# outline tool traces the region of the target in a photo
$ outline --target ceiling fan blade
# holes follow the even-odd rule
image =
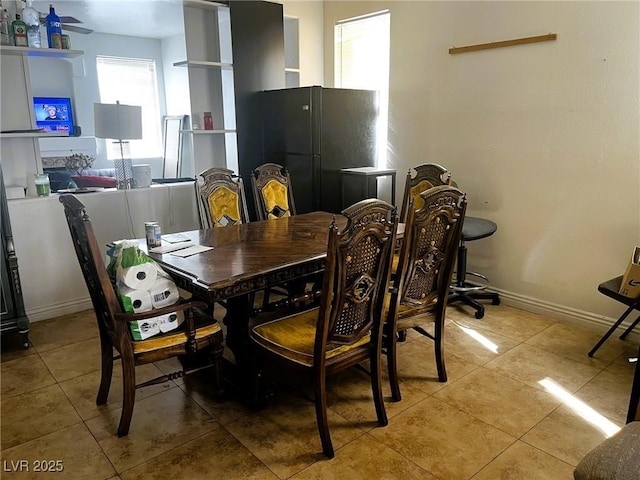
[[[78,26],[64,24],[64,22],[61,26],[63,30],[74,32],[82,34],[89,34],[94,32],[94,30]]]
[[[82,23],[82,22],[74,17],[70,16],[59,16],[61,23],[74,24],[78,23]]]

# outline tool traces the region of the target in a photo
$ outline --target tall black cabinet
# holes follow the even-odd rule
[[[229,4],[232,42],[233,48],[233,62],[236,124],[239,173],[245,181],[245,188],[252,218],[253,214],[253,199],[249,180],[254,169],[264,162],[262,122],[262,110],[260,92],[264,90],[285,88],[284,20],[282,4],[262,1],[238,0],[231,0]]]
[[[0,333],[4,335],[10,332],[18,332],[22,337],[23,347],[28,348],[29,321],[25,311],[18,268],[18,262],[15,252],[8,209],[5,187],[2,172],[0,168],[0,224],[2,240],[2,264],[1,275],[2,281],[0,294],[1,300],[0,325]]]

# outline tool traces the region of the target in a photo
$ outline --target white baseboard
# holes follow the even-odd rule
[[[609,329],[618,319],[588,312],[562,305],[544,301],[538,299],[496,288],[491,287],[486,290],[496,292],[500,295],[501,304],[512,306],[530,312],[537,313],[562,322],[580,326],[603,332]],[[613,333],[618,335],[622,334],[627,327],[632,322],[638,317],[633,312],[628,316],[620,327]],[[640,325],[629,334],[628,339],[640,340]]]
[[[500,295],[502,304],[515,307],[523,310],[544,315],[548,317],[559,321],[600,331],[604,333],[617,319],[549,302],[508,291],[491,287],[486,290],[496,292]],[[91,299],[87,297],[76,301],[61,303],[27,311],[30,322],[35,322],[55,317],[74,313],[92,308]],[[631,321],[635,320],[636,316],[632,313],[617,330],[618,335],[622,334]],[[633,339],[635,341],[640,340],[640,326],[631,332],[627,338]]]
[[[36,322],[60,316],[67,315],[85,310],[92,309],[93,307],[90,297],[85,298],[72,301],[59,303],[29,310],[26,311],[28,317],[30,322]]]

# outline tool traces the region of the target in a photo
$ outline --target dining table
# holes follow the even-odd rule
[[[184,249],[172,252],[156,253],[147,248],[144,240],[140,240],[140,245],[172,278],[179,287],[191,293],[194,298],[205,301],[211,306],[218,302],[224,302],[226,310],[224,321],[226,328],[225,343],[234,356],[233,383],[239,387],[244,401],[255,407],[261,407],[267,400],[268,394],[263,387],[261,368],[254,360],[253,349],[249,336],[253,294],[264,289],[320,273],[324,270],[329,229],[334,220],[341,231],[347,222],[345,216],[323,212],[312,212],[273,220],[259,221],[221,227],[181,232],[166,237],[182,239],[190,248],[201,246],[212,248],[187,256],[180,256]]]

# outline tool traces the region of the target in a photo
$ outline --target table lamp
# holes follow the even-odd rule
[[[133,172],[128,140],[142,138],[142,131],[141,106],[122,105],[118,100],[115,104],[108,104],[94,103],[94,122],[95,134],[96,138],[114,139],[114,143],[119,144],[120,159],[114,160],[116,171],[117,189],[129,189],[133,187]]]

